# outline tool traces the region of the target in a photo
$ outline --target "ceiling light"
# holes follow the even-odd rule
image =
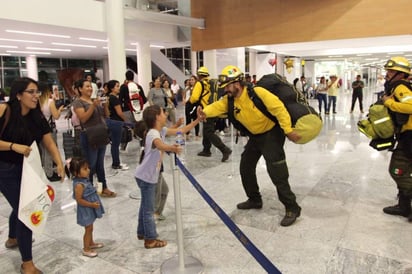
[[[150,47],[155,48],[164,48],[164,46],[158,45],[150,45]]]
[[[6,30],[6,32],[13,33],[26,34],[30,35],[45,36],[51,37],[66,38],[71,38],[71,36],[65,35],[61,35],[45,33],[34,32],[30,32],[14,30]]]
[[[17,42],[30,43],[34,43],[41,44],[44,43],[40,41],[24,40],[16,39],[12,39],[0,38],[0,41],[6,41]]]
[[[0,53],[0,56],[11,56],[11,54],[7,53]]]
[[[403,52],[389,52],[386,54],[391,55],[402,55],[405,53]]]
[[[19,48],[16,46],[4,45],[0,45],[0,48]]]
[[[134,51],[135,53],[136,49],[131,49],[125,48],[125,51]],[[102,47],[102,49],[106,49],[107,51],[108,47]]]
[[[52,53],[48,52],[41,52],[25,51],[18,51],[8,50],[5,52],[11,53],[15,53],[30,54],[35,54],[42,55],[40,54],[49,55]]]
[[[79,40],[93,41],[100,42],[106,42],[109,40],[105,39],[90,38],[84,37],[79,37]]]
[[[61,49],[49,48],[33,47],[26,47],[26,49],[33,50],[46,50],[50,51],[65,52],[70,52],[73,50],[69,49]]]
[[[77,44],[73,44],[63,43],[52,42],[51,44],[56,45],[66,46],[79,47],[94,48],[96,48],[96,46],[92,45]]]
[[[370,53],[367,53],[363,54],[357,54],[356,56],[360,57],[365,56],[369,56],[373,54]]]

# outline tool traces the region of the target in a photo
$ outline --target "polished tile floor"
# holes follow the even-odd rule
[[[237,145],[233,143],[229,132],[222,138],[234,151],[227,163],[220,163],[221,153],[213,149],[211,158],[201,158],[195,155],[200,150],[201,140],[189,140],[186,146],[185,165],[203,187],[250,239],[282,273],[412,273],[412,224],[402,217],[383,215],[382,207],[396,203],[396,187],[386,171],[391,154],[387,152],[378,152],[369,147],[367,138],[360,134],[356,127],[357,121],[366,115],[359,113],[358,106],[353,114],[349,114],[350,94],[342,92],[338,99],[338,114],[323,116],[324,127],[319,137],[306,145],[297,145],[287,141],[285,146],[290,175],[290,183],[302,208],[302,215],[292,227],[281,227],[279,223],[284,214],[284,209],[267,174],[264,161],[260,161],[257,167],[257,173],[264,204],[261,210],[240,211],[236,209],[236,204],[246,199],[240,180],[238,167],[239,159],[245,140],[240,139]],[[95,223],[94,237],[97,241],[106,243],[97,258],[87,258],[81,255],[83,228],[77,225],[70,181],[52,183],[57,193],[45,232],[35,236],[33,251],[35,263],[46,273],[161,273],[163,263],[177,255],[173,178],[169,158],[165,159],[165,175],[170,191],[164,214],[167,220],[158,222],[157,228],[161,238],[168,240],[169,244],[165,248],[146,250],[136,236],[137,214],[139,203],[139,193],[133,175],[138,157],[138,142],[133,140],[126,153],[121,154],[121,159],[131,167],[128,171],[113,171],[110,166],[111,160],[108,148],[106,160],[108,185],[119,194],[116,198],[102,198],[107,213]],[[263,269],[238,241],[184,176],[180,174],[184,246],[184,254],[198,259],[203,265],[203,273],[266,273]],[[20,257],[17,250],[7,250],[2,243],[0,249],[0,273],[19,273]],[[8,226],[7,219],[10,209],[4,198],[0,196],[0,242],[4,243],[7,237]],[[367,92],[363,103],[367,106],[375,99],[373,92]],[[68,126],[64,120],[59,120],[60,134]],[[317,107],[317,101],[311,99],[311,104]],[[178,117],[182,113],[180,106]],[[61,134],[59,140],[61,149]]]

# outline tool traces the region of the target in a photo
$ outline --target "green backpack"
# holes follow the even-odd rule
[[[378,101],[370,106],[368,116],[367,114],[367,119],[361,120],[357,123],[358,130],[369,138],[373,140],[380,139],[386,139],[394,136],[395,132],[395,126],[391,116],[387,107],[383,105],[383,103]]]

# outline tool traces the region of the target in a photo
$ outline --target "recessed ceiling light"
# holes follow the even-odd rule
[[[405,53],[403,52],[390,52],[386,54],[390,55],[402,55]]]
[[[0,53],[0,56],[11,56],[11,54],[7,53]]]
[[[365,56],[369,56],[373,54],[370,53],[367,53],[363,54],[357,54],[356,56],[360,57]]]
[[[158,45],[150,45],[150,47],[155,48],[164,48],[164,46]]]
[[[6,30],[6,32],[12,33],[25,34],[29,35],[46,36],[50,37],[67,38],[71,38],[71,36],[65,35],[60,35],[47,33],[31,32],[15,30]]]
[[[16,46],[4,45],[0,45],[0,48],[19,48]]]
[[[50,51],[65,52],[70,52],[73,50],[69,49],[61,49],[49,48],[33,47],[26,47],[26,49],[33,50],[46,50]]]
[[[0,38],[0,41],[6,41],[17,42],[30,43],[34,43],[41,44],[44,42],[38,41],[26,40],[14,39]]]
[[[61,43],[56,42],[52,42],[51,44],[56,45],[66,46],[79,47],[94,48],[96,48],[96,46],[92,45],[77,44]]]
[[[8,50],[5,52],[12,53],[16,53],[29,54],[33,54],[37,55],[35,54],[41,55],[41,54],[45,55],[49,55],[52,53],[48,52],[41,52],[25,51],[20,51]]]
[[[103,39],[91,38],[83,37],[79,37],[79,40],[93,41],[100,42],[107,42],[107,39]]]

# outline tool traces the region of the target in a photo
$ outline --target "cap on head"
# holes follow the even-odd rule
[[[219,87],[222,88],[226,87],[229,84],[240,81],[243,81],[244,77],[244,75],[242,71],[237,67],[232,65],[229,65],[224,68],[219,76],[219,80],[218,78],[219,83]]]
[[[388,60],[384,66],[385,69],[388,70],[393,70],[405,73],[409,75],[410,73],[411,75],[411,69],[409,61],[406,58],[397,56],[398,57],[393,57]]]

